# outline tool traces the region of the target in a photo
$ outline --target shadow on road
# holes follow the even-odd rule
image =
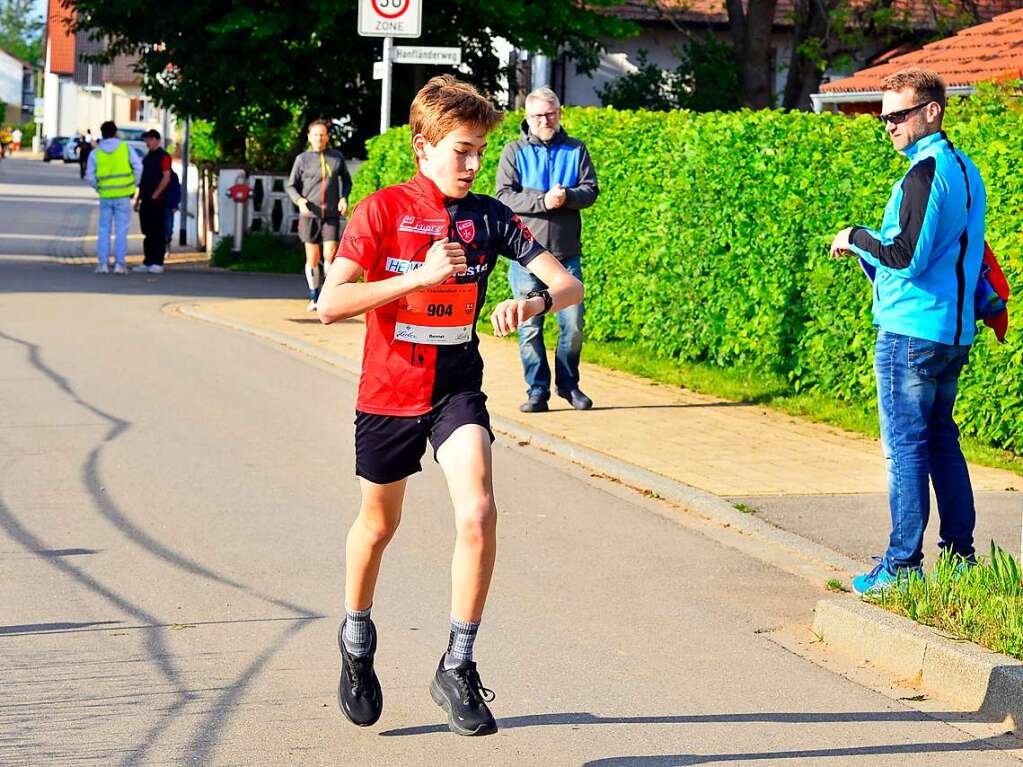
[[[268,595],[216,572],[167,546],[131,521],[103,488],[99,470],[99,461],[103,448],[132,427],[130,422],[108,413],[81,398],[71,381],[47,365],[37,344],[0,332],[0,339],[24,348],[31,365],[75,403],[108,423],[111,427],[89,453],[82,470],[82,477],[96,509],[119,533],[151,555],[190,575],[242,591],[291,613],[293,622],[232,681],[225,687],[195,731],[191,745],[192,753],[202,756],[197,763],[205,764],[219,743],[224,726],[235,710],[235,705],[260,670],[292,637],[322,615],[294,603]],[[117,593],[62,556],[53,556],[58,550],[46,545],[0,500],[0,528],[25,549],[141,624],[144,635],[143,645],[149,659],[173,689],[175,701],[163,710],[157,723],[128,750],[122,762],[125,766],[141,764],[160,737],[184,712],[185,707],[198,696],[188,687],[165,641],[167,624],[138,604]],[[41,624],[49,629],[74,627],[85,628],[91,624]],[[27,634],[25,626],[15,627]]]
[[[771,763],[781,760],[800,760],[845,757],[891,757],[929,753],[951,753],[999,751],[1009,747],[1009,742],[999,745],[999,739],[977,739],[956,743],[933,742],[802,750],[767,752],[749,752],[714,755],[686,754],[645,756],[624,756],[604,758],[586,762],[583,767],[690,767],[696,765],[723,764],[735,764],[747,762],[767,761]]]

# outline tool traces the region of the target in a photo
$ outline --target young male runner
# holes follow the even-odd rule
[[[497,725],[486,703],[493,694],[483,686],[473,658],[473,648],[492,575],[496,551],[496,508],[493,491],[490,422],[481,388],[483,367],[475,325],[497,257],[503,254],[526,267],[549,287],[525,298],[499,303],[491,318],[497,336],[513,332],[531,317],[581,302],[584,289],[505,205],[490,197],[470,193],[490,131],[502,117],[474,88],[449,76],[435,77],[415,97],[410,110],[412,145],[419,171],[410,182],[383,189],[363,200],[354,213],[317,305],[324,324],[365,313],[367,325],[363,364],[356,409],[356,470],[363,491],[360,512],[348,534],[346,549],[346,617],[339,631],[342,666],[338,697],[342,711],[353,723],[367,727],[378,720],[383,697],[373,666],[378,637],[369,615],[383,551],[398,527],[407,477],[418,471],[428,441],[445,476],[455,512],[456,536],[452,568],[451,620],[447,651],[442,655],[431,686],[432,698],[447,712],[450,730],[467,736],[494,733]]]
[[[310,299],[307,310],[314,311],[320,288],[321,275],[320,271],[321,257],[329,267],[335,256],[340,228],[340,217],[347,214],[351,180],[344,157],[340,151],[328,148],[329,134],[327,122],[315,119],[309,126],[307,137],[311,149],[297,156],[285,188],[289,196],[300,211],[298,233],[304,245],[306,260],[305,271]]]

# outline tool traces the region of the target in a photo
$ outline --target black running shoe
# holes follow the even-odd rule
[[[483,686],[475,662],[466,661],[451,669],[445,669],[443,655],[431,686],[431,697],[448,715],[448,724],[451,731],[459,735],[476,736],[492,734],[497,732],[496,722],[486,703],[495,699],[494,693]]]
[[[359,726],[371,726],[379,719],[382,710],[383,698],[380,684],[373,668],[373,662],[377,641],[375,625],[370,620],[371,642],[370,650],[367,656],[353,656],[346,649],[342,638],[345,622],[342,623],[338,633],[338,642],[342,658],[341,672],[338,689],[338,702],[342,711],[351,722]]]

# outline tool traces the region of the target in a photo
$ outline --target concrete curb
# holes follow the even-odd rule
[[[815,608],[814,632],[831,646],[919,686],[927,692],[980,713],[997,723],[1009,719],[1014,728],[1023,727],[1023,662],[982,648],[972,643],[948,638],[929,628],[870,604],[850,599],[824,599]]]
[[[648,491],[721,525],[781,546],[793,556],[833,571],[838,575],[849,575],[864,570],[864,564],[819,544],[738,511],[724,499],[680,482],[552,435],[491,414],[492,425],[495,430],[521,443],[527,443],[596,472],[607,475],[633,487]],[[168,307],[190,317],[258,336],[340,368],[358,378],[361,372],[360,364],[351,359],[337,355],[288,336],[229,319],[211,316],[192,304],[176,304]]]

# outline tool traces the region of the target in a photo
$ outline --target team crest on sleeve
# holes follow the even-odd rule
[[[469,244],[475,239],[475,225],[473,219],[456,221],[456,229],[463,242]]]
[[[513,214],[511,218],[512,222],[517,226],[525,240],[529,241],[533,240],[533,234],[517,214]]]

